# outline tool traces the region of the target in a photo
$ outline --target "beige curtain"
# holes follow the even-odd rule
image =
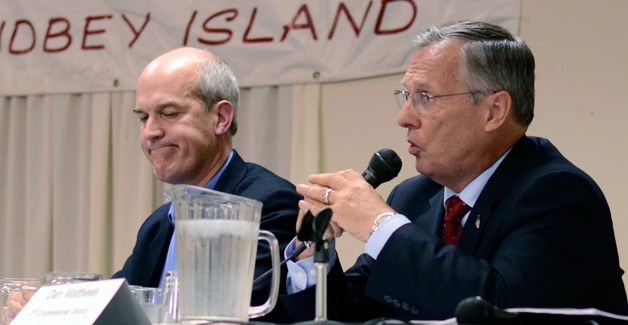
[[[153,177],[151,167],[139,148],[139,123],[131,110],[135,101],[133,92],[97,93],[3,97],[0,106],[0,277],[42,277],[45,272],[55,270],[75,270],[97,272],[109,276],[120,268],[133,247],[138,229],[147,216],[163,201],[163,185]],[[240,128],[234,140],[234,146],[247,160],[262,164],[287,179],[300,181],[308,174],[319,170],[319,142],[317,132],[320,122],[319,85],[301,85],[242,89],[241,109],[238,113]]]

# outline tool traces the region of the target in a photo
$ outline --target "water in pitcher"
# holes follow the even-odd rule
[[[181,310],[182,320],[236,320],[240,321],[248,319],[249,307],[259,227],[258,223],[248,221],[205,219],[177,220],[176,225],[178,250],[185,250],[186,253],[178,255],[180,285],[180,293],[189,298],[181,300]]]

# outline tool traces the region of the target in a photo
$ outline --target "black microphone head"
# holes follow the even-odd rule
[[[368,183],[375,188],[381,184],[390,180],[397,176],[402,166],[402,162],[397,153],[390,149],[386,148],[376,151],[370,160],[367,169],[364,171],[363,176]]]
[[[467,298],[461,301],[457,306],[454,314],[457,320],[461,324],[480,324],[487,321],[492,319],[493,313],[494,312],[493,307],[480,297],[476,297]]]
[[[458,324],[484,324],[507,323],[516,320],[517,314],[507,312],[496,307],[481,297],[476,296],[474,297],[470,297],[462,300],[457,306],[454,313]]]

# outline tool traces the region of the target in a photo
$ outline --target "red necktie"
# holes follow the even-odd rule
[[[458,196],[453,196],[447,199],[445,204],[446,206],[445,219],[443,229],[443,240],[448,244],[457,245],[459,240],[460,235],[462,231],[461,221],[463,217],[471,208],[463,202]]]

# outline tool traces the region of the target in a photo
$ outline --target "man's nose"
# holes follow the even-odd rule
[[[419,114],[417,110],[411,103],[411,101],[407,101],[400,110],[397,116],[397,124],[404,128],[419,128],[420,124]]]
[[[161,123],[156,119],[152,117],[148,117],[142,129],[142,137],[148,140],[156,139],[157,138],[162,137],[164,133],[163,130]]]

